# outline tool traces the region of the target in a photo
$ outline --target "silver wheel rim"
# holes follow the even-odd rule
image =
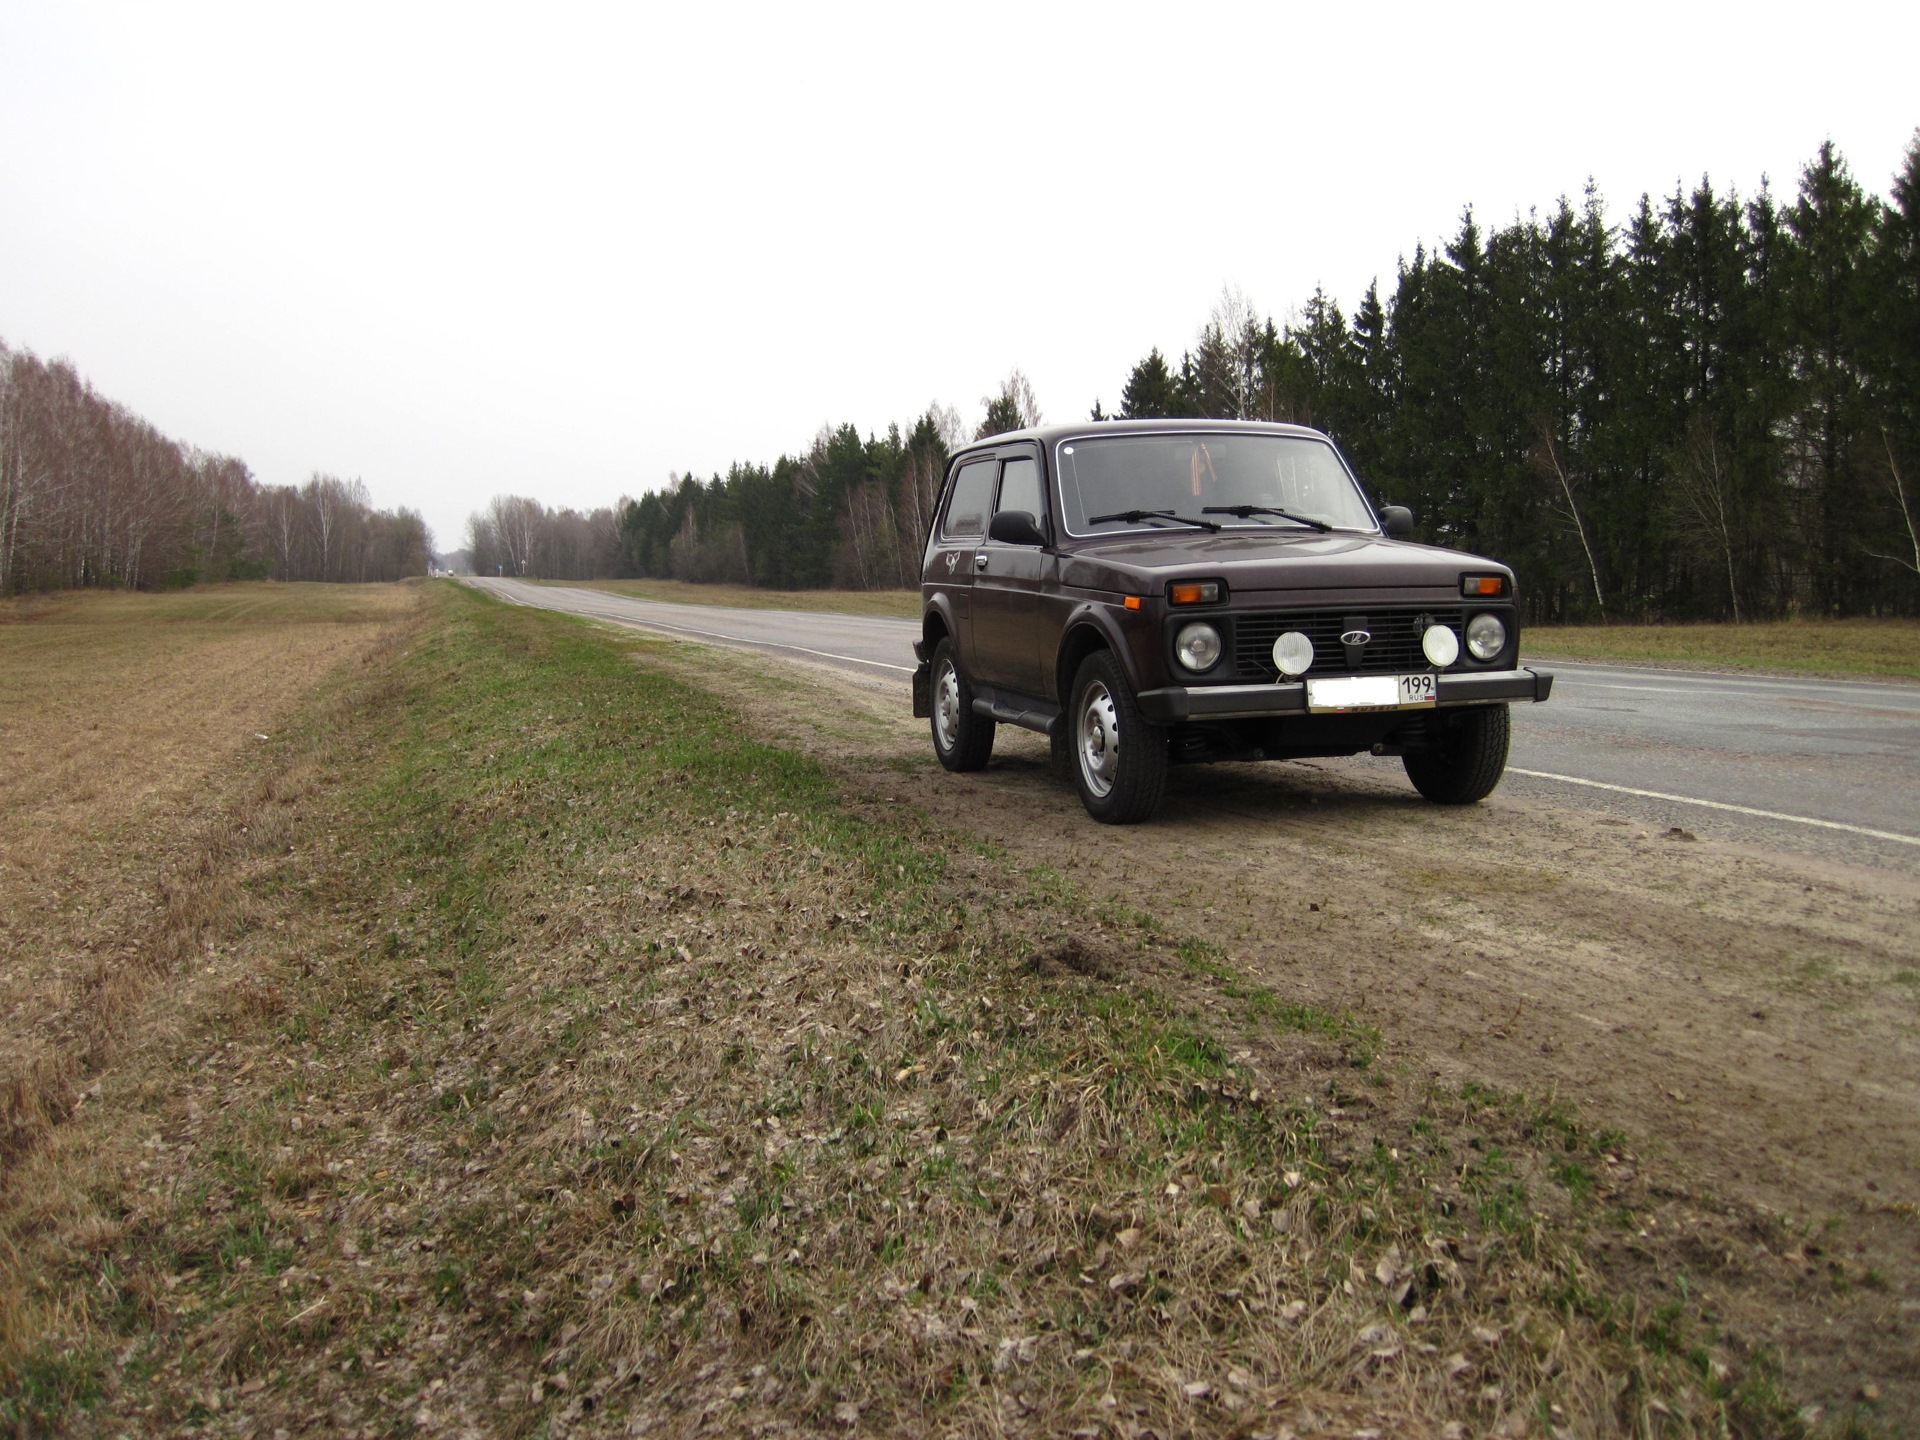
[[[1081,778],[1089,793],[1097,798],[1104,798],[1111,793],[1118,772],[1120,739],[1116,707],[1111,694],[1102,682],[1093,680],[1084,693],[1079,716],[1077,753]]]
[[[961,718],[959,681],[956,668],[950,659],[942,663],[936,677],[934,701],[934,722],[937,740],[942,750],[950,752],[955,748]]]

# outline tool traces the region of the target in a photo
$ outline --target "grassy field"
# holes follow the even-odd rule
[[[1222,954],[1143,915],[1101,913],[883,797],[850,794],[814,761],[755,742],[724,704],[651,662],[666,644],[435,586],[414,617],[328,677],[197,815],[171,823],[178,863],[181,943],[156,954],[145,1021],[76,1079],[77,1098],[17,1149],[0,1204],[0,1419],[27,1430],[566,1434],[652,1432],[1677,1435],[1806,1433],[1765,1356],[1746,1355],[1670,1277],[1689,1266],[1684,1238],[1658,1230],[1630,1143],[1569,1110],[1388,1063],[1392,1037],[1247,984]],[[1255,1034],[1294,1046],[1285,1094],[1254,1087],[1240,1048]],[[169,624],[129,611],[119,623],[137,635]]]
[[[418,598],[403,587],[237,585],[157,597],[104,593],[73,594],[0,603],[0,1025],[0,1159],[72,1103],[76,1077],[106,1045],[162,952],[177,940],[146,923],[151,910],[184,895],[195,832],[253,769],[254,756],[312,691],[318,675],[366,651]]]
[[[1739,625],[1529,627],[1522,642],[1529,658],[1558,658],[1666,665],[1920,680],[1920,621],[1857,619],[1837,621],[1800,620]]]

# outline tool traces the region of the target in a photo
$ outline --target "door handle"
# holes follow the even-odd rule
[[[988,568],[989,558],[985,553],[978,553],[974,558],[974,566],[977,571],[984,571]]]

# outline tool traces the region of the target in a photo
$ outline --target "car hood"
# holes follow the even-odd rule
[[[1155,591],[1170,578],[1221,578],[1232,592],[1404,588],[1456,590],[1462,570],[1479,570],[1512,575],[1506,566],[1468,553],[1370,535],[1343,532],[1230,530],[1215,534],[1171,529],[1098,539],[1061,555],[1061,581],[1086,589]]]

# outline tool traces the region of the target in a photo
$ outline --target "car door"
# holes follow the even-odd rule
[[[976,552],[973,592],[973,628],[974,677],[983,683],[1029,696],[1042,696],[1042,640],[1039,623],[1039,593],[1053,559],[1044,547],[1003,543],[988,536]],[[1000,473],[993,511],[1023,511],[1034,516],[1045,530],[1049,523],[1037,447],[1025,443],[999,451]]]
[[[955,630],[953,638],[963,672],[974,675],[972,595],[977,553],[984,542],[999,469],[998,459],[992,455],[966,461],[957,468],[929,548],[925,576],[936,592],[946,595]]]

